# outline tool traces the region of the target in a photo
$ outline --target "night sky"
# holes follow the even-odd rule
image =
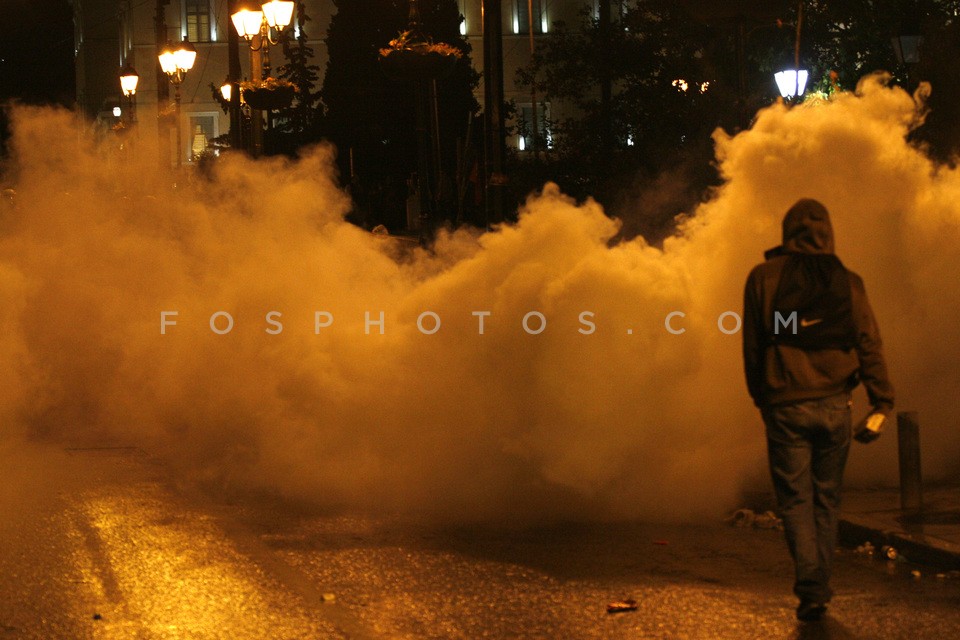
[[[0,40],[0,99],[16,98],[25,102],[73,104],[75,96],[72,9],[67,0],[3,0],[5,32]]]
[[[1,0],[6,18],[4,24],[5,32],[0,39],[0,106],[12,100],[32,104],[60,104],[71,107],[75,100],[75,83],[72,9],[67,0]],[[6,152],[6,141],[9,134],[5,109],[0,109],[0,157]]]

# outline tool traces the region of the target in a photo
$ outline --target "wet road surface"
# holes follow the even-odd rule
[[[824,623],[801,625],[794,620],[789,563],[780,531],[732,528],[715,522],[675,525],[631,523],[525,527],[501,525],[436,526],[401,517],[367,517],[317,513],[276,502],[225,502],[169,482],[164,468],[135,451],[43,452],[45,462],[56,456],[55,471],[38,476],[15,472],[0,496],[4,516],[0,525],[0,638],[128,639],[203,638],[245,639],[342,638],[769,638],[960,638],[960,578],[936,578],[936,571],[920,566],[921,578],[911,577],[911,564],[887,564],[846,549],[838,553],[835,583],[836,596]],[[636,612],[606,614],[609,601],[636,599]]]

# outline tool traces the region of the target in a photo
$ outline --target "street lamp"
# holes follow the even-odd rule
[[[803,95],[808,78],[808,71],[800,69],[789,69],[775,73],[775,80],[782,97],[787,98]]]
[[[279,37],[273,38],[271,30],[275,30],[279,35],[292,20],[295,3],[291,1],[273,0],[259,4],[246,0],[241,0],[237,4],[238,10],[230,16],[239,35],[247,41],[251,52],[251,79],[255,82],[261,81],[264,68],[269,69],[269,46],[279,44]],[[263,145],[263,135],[261,110],[251,109],[251,135],[254,156],[259,156]]]
[[[193,67],[197,54],[196,49],[185,37],[176,49],[168,43],[158,57],[161,68],[175,88],[175,111],[177,134],[177,168],[180,169],[182,165],[182,141],[181,108],[181,99],[180,86],[187,72]]]
[[[220,87],[220,92],[223,99],[225,103],[230,103],[232,96],[233,84],[228,77]]]
[[[231,17],[234,25],[239,35],[247,40],[252,50],[258,50],[266,46],[278,44],[279,40],[272,38],[271,29],[275,29],[278,33],[288,26],[292,20],[295,3],[291,1],[277,0],[271,0],[262,4],[258,10],[253,2],[245,1],[240,1],[238,10]],[[258,36],[259,40],[255,45],[254,38]]]
[[[128,100],[129,121],[132,123],[136,122],[136,118],[134,104],[134,99],[139,79],[139,75],[131,65],[128,64],[120,70],[119,78],[121,87],[123,94]]]
[[[800,69],[799,63],[801,31],[803,15],[803,0],[799,0],[798,5],[796,29],[794,65],[792,69],[783,70],[775,74],[775,79],[782,97],[786,99],[791,98],[795,96],[800,97],[804,92],[808,75],[808,71]]]
[[[919,25],[914,21],[910,21],[902,26],[901,33],[891,39],[896,57],[899,64],[904,65],[911,65],[920,62],[920,48],[923,43],[923,37],[919,35],[920,31]]]
[[[922,43],[922,36],[903,34],[892,39],[896,56],[900,64],[917,64],[920,60],[920,47]]]

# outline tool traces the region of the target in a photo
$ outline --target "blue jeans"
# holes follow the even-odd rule
[[[787,544],[795,565],[794,592],[800,599],[825,603],[833,596],[829,583],[837,539],[837,529],[841,484],[851,441],[851,410],[849,393],[819,399],[767,407],[762,411],[767,433],[769,464],[780,516],[783,520]]]

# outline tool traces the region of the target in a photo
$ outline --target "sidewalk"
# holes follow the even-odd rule
[[[900,494],[897,488],[873,489],[850,489],[843,492],[840,520],[840,541],[846,545],[857,546],[869,541],[878,550],[885,545],[892,546],[909,561],[936,566],[948,570],[960,570],[960,486],[924,487],[923,510],[919,516],[909,516],[900,510]]]

